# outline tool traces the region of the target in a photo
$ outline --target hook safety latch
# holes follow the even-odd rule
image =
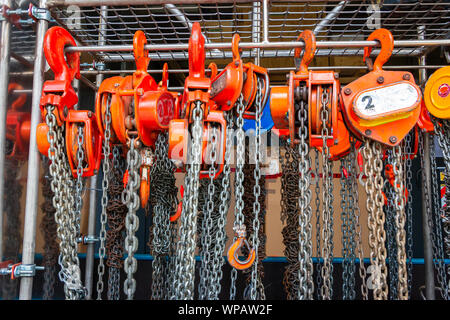
[[[251,248],[246,238],[246,229],[245,225],[240,225],[242,226],[237,226],[233,228],[236,233],[237,238],[235,242],[232,244],[227,253],[227,258],[230,265],[234,268],[240,270],[248,269],[253,263],[256,257],[255,249]],[[244,260],[240,260],[237,254],[240,249],[245,246],[248,250],[248,257]]]

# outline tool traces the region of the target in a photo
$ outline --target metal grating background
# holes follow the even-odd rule
[[[108,7],[103,11],[98,7],[79,7],[75,6],[51,8],[52,15],[58,23],[70,30],[82,45],[98,45],[99,33],[104,36],[106,45],[117,45],[132,44],[132,38],[135,31],[144,30],[151,45],[188,43],[190,33],[190,24],[196,21],[200,22],[207,41],[218,43],[229,43],[234,33],[239,33],[242,42],[253,42],[258,36],[262,40],[262,7],[259,14],[254,13],[254,3],[244,3],[184,4],[155,6],[143,5],[135,5]],[[299,33],[305,29],[316,30],[317,41],[344,41],[365,40],[373,30],[382,27],[389,29],[394,35],[395,40],[418,40],[418,26],[425,26],[424,39],[448,39],[450,35],[450,1],[433,1],[387,0],[388,1],[294,2],[273,2],[269,3],[268,30],[269,41],[295,41]],[[182,51],[155,51],[151,53],[153,59],[162,60],[187,60],[187,53]],[[362,49],[347,49],[318,49],[317,55],[361,55]],[[126,61],[133,60],[129,52],[107,52],[99,54],[99,58],[109,61]],[[292,56],[293,50],[260,50],[261,57],[274,58]],[[395,48],[394,55],[417,55],[421,53],[422,47],[414,48]],[[209,58],[228,58],[230,54],[217,50],[213,50],[207,53]],[[255,50],[243,52],[243,56],[255,56]],[[252,29],[252,25],[258,27],[258,21],[260,26],[259,33]],[[106,19],[99,19],[102,13],[106,15]],[[99,32],[102,23],[105,31]],[[258,1],[255,5],[262,6]]]

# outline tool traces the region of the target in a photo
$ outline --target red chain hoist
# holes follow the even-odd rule
[[[289,143],[292,145],[299,143],[298,134],[298,114],[295,108],[295,102],[300,100],[307,101],[308,110],[309,147],[321,147],[323,142],[320,130],[322,126],[321,118],[320,116],[322,103],[321,99],[325,90],[328,90],[329,97],[326,108],[331,116],[328,117],[327,126],[330,133],[325,139],[328,147],[331,147],[339,141],[345,141],[345,137],[349,138],[344,125],[339,125],[338,108],[338,94],[340,86],[337,74],[332,71],[312,71],[307,69],[314,56],[316,48],[315,36],[312,31],[306,30],[299,35],[297,41],[302,40],[305,44],[303,57],[300,61],[300,48],[295,48],[295,56],[294,60],[296,65],[297,71],[291,71],[288,78],[288,86],[273,87],[271,90],[270,103],[271,114],[273,119],[275,128],[279,130],[281,136],[289,136]]]
[[[118,76],[109,78],[103,81],[97,93],[96,110],[100,130],[104,136],[105,118],[107,105],[110,105],[112,131],[110,140],[112,144],[128,145],[130,136],[135,136],[143,146],[141,153],[142,162],[140,168],[141,181],[140,190],[141,206],[145,208],[149,198],[150,182],[150,167],[153,162],[153,154],[156,139],[161,132],[168,130],[170,121],[179,115],[178,94],[168,91],[167,85],[168,77],[168,69],[167,64],[164,65],[162,79],[159,85],[147,71],[150,60],[148,50],[143,47],[148,43],[144,33],[139,30],[133,36],[133,49],[136,65],[136,70],[132,75],[125,77]],[[125,173],[124,182],[127,183],[127,173]]]
[[[99,168],[101,159],[101,151],[102,139],[99,130],[97,126],[96,117],[93,112],[85,110],[74,110],[73,107],[78,101],[78,97],[72,85],[73,78],[80,78],[80,58],[78,53],[65,53],[63,49],[67,46],[76,46],[75,41],[67,30],[60,27],[52,27],[47,32],[44,39],[44,52],[48,63],[54,74],[55,79],[46,81],[43,86],[40,104],[42,116],[45,120],[47,112],[47,106],[50,105],[56,106],[52,113],[55,115],[58,126],[65,126],[65,130],[66,150],[72,174],[76,179],[77,171],[78,130],[81,129],[84,137],[83,146],[85,156],[83,160],[83,177],[88,177],[94,175]],[[39,151],[44,155],[48,156],[49,143],[47,139],[47,134],[49,130],[47,123],[40,123],[37,128],[36,138]]]

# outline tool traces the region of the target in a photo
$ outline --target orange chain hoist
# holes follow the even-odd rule
[[[169,121],[178,117],[179,112],[178,101],[178,94],[168,91],[167,85],[168,77],[168,69],[167,64],[164,65],[162,79],[159,85],[147,71],[150,60],[148,51],[143,47],[148,43],[145,34],[139,30],[133,36],[133,51],[137,70],[132,75],[125,77],[118,76],[109,78],[103,81],[98,91],[96,101],[96,109],[98,125],[103,136],[104,135],[105,119],[107,105],[110,104],[111,120],[111,144],[127,145],[130,135],[137,136],[144,147],[141,151],[142,162],[140,168],[141,181],[140,190],[141,206],[146,207],[149,198],[150,184],[150,168],[153,162],[153,152],[158,134],[169,129]]]
[[[88,177],[94,175],[99,168],[101,159],[101,152],[102,138],[98,129],[95,114],[90,111],[73,109],[74,105],[78,103],[78,97],[72,85],[73,78],[80,78],[80,57],[78,53],[64,53],[65,46],[76,46],[75,41],[68,31],[60,27],[52,27],[47,32],[44,39],[44,53],[48,63],[54,74],[56,80],[49,80],[44,83],[40,103],[42,118],[46,118],[47,110],[46,108],[49,104],[55,106],[54,113],[58,126],[65,126],[66,132],[66,150],[72,174],[76,179],[78,161],[76,156],[78,148],[78,129],[81,128],[84,137],[83,147],[84,151],[83,170],[83,177]],[[48,156],[49,143],[47,139],[47,134],[49,130],[47,123],[39,123],[36,134],[38,149],[43,155]]]
[[[321,132],[321,128],[322,124],[320,116],[323,92],[327,89],[329,98],[326,107],[330,115],[327,125],[330,135],[325,137],[327,146],[331,147],[341,141],[345,141],[346,131],[345,126],[339,125],[338,106],[338,94],[340,89],[340,85],[337,74],[332,71],[311,71],[307,69],[314,56],[316,45],[315,36],[311,30],[305,30],[299,36],[297,41],[302,40],[305,44],[303,57],[300,62],[300,48],[295,49],[295,60],[297,71],[295,72],[291,71],[288,78],[288,86],[272,87],[270,98],[270,108],[275,128],[279,130],[281,135],[286,135],[289,129],[289,136],[288,140],[291,145],[297,144],[299,142],[296,122],[298,122],[298,113],[295,106],[297,101],[303,100],[308,102],[308,115],[309,145],[312,147],[321,147],[323,144]]]
[[[398,145],[416,124],[420,115],[421,91],[415,83],[414,78],[411,73],[402,71],[386,71],[381,68],[388,60],[392,53],[394,45],[393,35],[386,29],[382,28],[374,31],[367,40],[378,40],[381,45],[381,50],[372,67],[370,61],[371,47],[364,47],[364,60],[369,65],[370,72],[347,85],[341,91],[344,118],[349,130],[360,140],[366,137],[391,147]]]
[[[6,120],[6,139],[10,144],[7,148],[8,151],[6,155],[6,159],[26,160],[28,155],[28,150],[30,135],[30,124],[31,126],[30,117],[31,117],[30,112],[20,111],[23,107],[27,99],[26,97],[26,93],[22,93],[11,103],[10,107],[7,111]],[[8,87],[8,92],[9,94],[14,90],[23,90],[22,86],[16,83],[10,83]]]
[[[202,153],[201,158],[202,164],[202,168],[200,172],[200,178],[205,178],[209,176],[207,162],[212,132],[213,128],[217,129],[218,133],[216,144],[217,159],[216,164],[217,165],[215,177],[219,176],[223,170],[225,150],[226,122],[222,112],[232,108],[238,96],[235,92],[227,88],[217,89],[216,95],[217,103],[211,98],[212,86],[212,80],[205,75],[205,48],[204,50],[205,39],[201,32],[200,23],[194,23],[192,29],[188,50],[189,60],[189,75],[185,80],[185,85],[181,101],[181,111],[180,118],[170,121],[169,128],[169,156],[179,168],[188,161],[187,157],[190,147],[189,130],[189,126],[192,122],[192,110],[195,103],[200,102],[203,110],[203,118]],[[229,69],[224,71],[225,77],[241,77],[236,70]],[[228,99],[221,94],[222,90],[232,96]],[[214,64],[212,75],[216,73]]]

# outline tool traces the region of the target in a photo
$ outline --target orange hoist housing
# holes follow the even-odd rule
[[[78,53],[64,53],[65,46],[76,46],[75,41],[68,31],[60,27],[56,26],[49,29],[46,34],[44,40],[44,53],[47,61],[55,76],[55,80],[46,81],[43,86],[42,94],[40,103],[42,118],[45,120],[47,112],[47,105],[55,105],[54,113],[59,126],[66,125],[66,149],[73,177],[77,177],[76,169],[77,163],[75,150],[78,148],[77,139],[79,126],[83,127],[84,139],[84,144],[83,177],[88,177],[93,175],[99,169],[101,156],[101,143],[102,139],[93,112],[82,110],[73,110],[74,105],[78,102],[78,98],[72,86],[73,78],[80,78],[80,58]],[[36,134],[38,149],[43,155],[48,156],[49,144],[47,137],[49,129],[45,122],[38,125]]]
[[[7,111],[6,118],[6,134],[7,148],[6,159],[24,160],[27,159],[30,135],[30,112],[19,111],[23,108],[26,101],[26,94],[22,93],[13,101]],[[10,83],[8,86],[8,92],[9,94],[14,90],[23,90],[22,86],[16,83]]]
[[[188,162],[187,155],[187,150],[191,149],[189,136],[190,134],[189,128],[192,121],[192,111],[194,103],[201,103],[203,111],[203,118],[202,125],[203,129],[202,142],[202,168],[200,172],[200,178],[204,178],[209,176],[207,165],[208,161],[209,148],[213,129],[217,131],[216,150],[216,177],[222,172],[224,163],[226,127],[226,122],[224,118],[222,110],[229,110],[234,104],[238,96],[233,90],[231,84],[220,87],[221,91],[219,91],[219,84],[216,84],[215,101],[211,98],[212,86],[212,80],[205,75],[205,51],[204,46],[205,40],[200,28],[200,24],[197,22],[193,24],[188,50],[189,60],[189,75],[185,81],[185,87],[181,101],[181,118],[170,121],[169,128],[169,157],[180,167]],[[236,69],[231,67],[225,69],[222,73],[224,80],[217,80],[220,75],[216,77],[216,81],[226,81],[235,78],[239,81],[241,77],[238,65]],[[216,73],[214,64],[212,67],[212,77]],[[237,86],[239,89],[239,82]]]
[[[299,120],[298,109],[295,105],[301,101],[308,104],[308,115],[309,145],[312,147],[319,147],[323,145],[321,130],[322,124],[320,114],[322,106],[322,97],[325,89],[328,93],[328,101],[324,102],[328,111],[329,115],[327,126],[329,134],[326,138],[326,144],[330,147],[337,143],[338,135],[338,94],[340,86],[337,74],[332,71],[312,71],[308,70],[308,65],[313,59],[316,47],[315,37],[312,31],[306,30],[299,35],[298,40],[303,40],[305,44],[303,57],[300,63],[300,48],[295,48],[295,59],[297,72],[290,71],[287,86],[272,87],[270,97],[270,106],[272,118],[274,122],[274,127],[279,130],[289,129],[289,141],[291,145],[297,144],[299,142],[297,129]]]
[[[402,71],[382,71],[383,64],[388,60],[392,53],[394,45],[393,35],[386,29],[377,29],[366,40],[378,40],[381,44],[381,50],[371,68],[369,57],[372,48],[366,47],[364,51],[364,59],[372,71],[347,85],[341,91],[344,118],[348,128],[361,141],[364,136],[389,146],[394,146],[398,145],[418,121],[421,111],[420,104],[422,99],[420,89],[415,83],[411,73]]]
[[[425,87],[424,94],[424,98],[426,107],[431,114],[435,117],[441,119],[450,119],[450,66],[446,66],[439,69],[432,74],[428,80]]]
[[[136,135],[143,144],[148,147],[153,147],[157,137],[161,131],[168,130],[169,122],[178,116],[177,98],[177,94],[167,91],[167,85],[168,73],[166,65],[164,68],[163,79],[159,85],[147,71],[150,60],[148,56],[149,52],[144,47],[147,43],[144,32],[138,30],[133,37],[133,49],[136,65],[136,70],[132,75],[125,77],[113,77],[103,81],[97,93],[96,106],[96,111],[98,118],[98,124],[101,132],[104,133],[106,105],[109,103],[111,112],[111,125],[114,133],[111,138],[111,143],[127,144],[129,135]]]

